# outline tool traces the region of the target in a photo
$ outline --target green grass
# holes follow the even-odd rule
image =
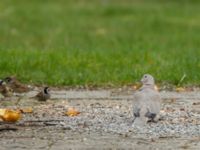
[[[158,82],[168,82],[173,84],[177,84],[185,73],[187,75],[182,84],[191,84],[200,85],[200,2],[197,0],[27,0],[2,0],[0,6],[0,77],[11,75],[15,75],[25,82],[55,85],[83,85],[87,84],[98,85],[108,85],[110,84],[119,85],[132,83],[139,80],[143,73],[150,73],[155,76]]]

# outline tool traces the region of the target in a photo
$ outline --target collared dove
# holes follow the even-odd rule
[[[143,85],[142,86],[134,95],[133,108],[133,112],[134,118],[133,125],[140,125],[138,126],[145,125],[149,120],[153,121],[157,121],[159,115],[161,104],[161,99],[158,91],[156,90],[155,89],[154,79],[151,75],[147,74],[146,74],[142,77],[141,81]]]

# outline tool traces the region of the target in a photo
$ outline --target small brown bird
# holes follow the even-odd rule
[[[17,77],[12,76],[11,77],[7,77],[3,80],[7,83],[7,86],[13,90],[13,91],[17,93],[21,93],[28,92],[30,89],[25,85],[19,82],[16,78]]]
[[[0,80],[0,93],[5,97],[9,97],[13,95],[13,90],[7,86],[5,82],[2,80]]]
[[[35,98],[39,100],[40,101],[45,101],[49,99],[50,99],[49,87],[45,87],[44,89],[35,96],[32,98]]]

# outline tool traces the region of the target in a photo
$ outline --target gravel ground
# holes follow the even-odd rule
[[[131,105],[133,90],[113,89],[108,90],[100,90],[92,91],[84,90],[52,91],[52,99],[45,102],[38,102],[35,100],[28,98],[35,94],[35,91],[24,94],[22,99],[18,102],[15,97],[5,100],[1,100],[1,108],[21,108],[32,107],[34,111],[29,114],[23,114],[23,118],[16,124],[11,124],[0,122],[0,149],[85,149],[166,149],[199,149],[200,143],[200,94],[199,90],[184,92],[170,92],[162,91],[161,94],[163,100],[160,121],[157,123],[148,123],[147,126],[139,128],[132,127],[132,116]],[[73,117],[69,117],[63,114],[70,107],[74,107],[81,112],[78,116]]]

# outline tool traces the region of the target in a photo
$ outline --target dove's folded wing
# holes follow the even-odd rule
[[[133,114],[138,114],[141,109],[141,108],[143,104],[143,102],[142,102],[144,98],[144,96],[141,92],[137,92],[134,94],[133,105]]]
[[[151,91],[147,93],[146,94],[146,104],[149,106],[147,106],[149,110],[150,113],[158,114],[160,112],[161,104],[161,99],[159,93],[156,91]]]
[[[145,115],[148,111],[148,106],[146,102],[146,96],[144,92],[143,91],[139,91],[134,94],[133,107],[133,115],[136,120],[135,120],[137,123],[137,119],[139,122],[146,122],[146,117]],[[138,120],[139,118],[140,120]]]

